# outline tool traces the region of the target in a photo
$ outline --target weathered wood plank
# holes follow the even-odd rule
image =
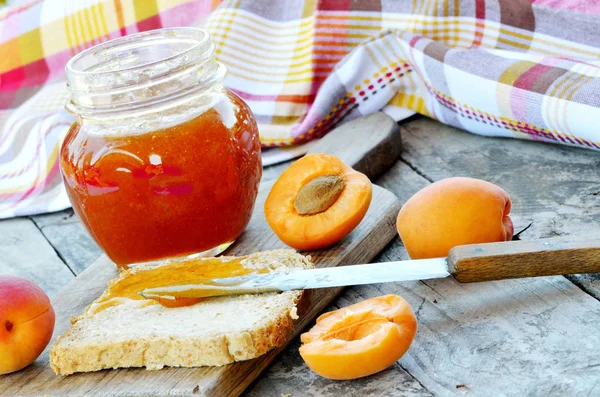
[[[29,218],[15,218],[0,221],[0,274],[5,274],[23,277],[35,282],[51,297],[65,286],[74,277],[70,270],[58,256],[52,247],[46,240],[34,223]]]
[[[379,374],[362,379],[344,382],[329,380],[318,376],[305,365],[298,353],[300,342],[296,339],[261,377],[247,390],[247,395],[251,397],[257,396],[276,397],[287,394],[294,396],[319,396],[332,397],[340,395],[357,396],[428,396],[433,395],[408,373],[402,366],[404,358],[395,365]],[[418,174],[405,163],[399,161],[377,180],[378,184],[391,191],[403,202],[430,182]],[[329,311],[355,303],[365,298],[356,288],[347,288],[325,311]],[[398,237],[377,257],[374,261],[392,261],[400,259],[397,255],[402,255],[402,259],[407,259],[406,252],[402,253],[403,248]],[[380,295],[382,293],[375,293],[368,297]]]
[[[239,395],[283,349],[276,349],[256,359],[217,368],[191,368],[169,369],[153,372],[138,369],[107,371],[72,375],[66,378],[56,377],[49,367],[47,350],[31,367],[5,377],[0,385],[0,394],[36,395],[43,393],[62,395],[172,395]],[[340,242],[324,249],[309,252],[316,266],[334,266],[369,261],[380,252],[395,235],[394,221],[400,206],[398,199],[391,192],[373,185],[373,202],[361,224]],[[355,128],[361,122],[356,122],[353,129],[343,126],[330,133],[341,137],[329,144],[325,141],[316,144],[315,152],[336,152],[335,142],[342,148],[340,154],[349,165],[360,165],[367,175],[376,175],[385,164],[389,165],[396,160],[381,156],[382,145],[387,143],[398,130],[394,123],[379,127],[372,133],[368,130],[377,126],[362,124],[364,128]],[[78,314],[103,291],[107,282],[117,274],[116,266],[103,256],[82,273],[53,300],[57,316],[55,335],[61,334],[69,325],[70,316]],[[226,252],[231,255],[243,255],[253,252],[285,247],[266,223],[263,211],[264,203],[272,184],[262,183],[251,221],[245,231]],[[304,311],[297,323],[296,334],[331,302],[341,288],[313,290],[310,294]],[[47,228],[52,224],[51,217],[39,219],[40,227]]]
[[[373,180],[385,172],[396,163],[402,147],[402,143],[399,125],[383,112],[378,112],[349,121],[342,125],[319,140],[308,153],[329,153],[334,154],[356,170],[366,175]]]
[[[295,341],[265,374],[248,391],[249,396],[279,397],[283,394],[325,396],[344,394],[353,396],[374,395],[493,395],[522,396],[600,395],[599,304],[561,276],[551,278],[502,281],[464,286],[450,280],[374,285],[346,289],[329,309],[386,293],[397,293],[405,297],[417,312],[420,328],[411,350],[391,369],[363,380],[344,382],[327,381],[314,374],[304,365],[297,352],[299,341]],[[403,159],[377,181],[404,201],[430,181],[450,176],[470,176],[489,180],[504,187],[513,197],[513,218],[518,229],[533,219],[534,225],[522,237],[528,239],[570,234],[596,235],[600,228],[598,187],[600,156],[593,152],[530,142],[478,137],[425,119],[410,123],[402,132],[404,146]],[[596,275],[584,275],[572,280],[583,289],[600,298],[600,278]],[[400,241],[396,238],[377,260],[397,260],[408,258]],[[287,165],[268,167],[267,179],[274,179]]]
[[[45,393],[52,395],[144,396],[155,395],[239,395],[252,380],[270,363],[276,358],[281,349],[276,349],[256,359],[220,367],[188,368],[171,368],[158,371],[147,371],[143,369],[125,369],[77,374],[66,377],[56,377],[48,365],[48,348],[34,364],[21,371],[4,376],[0,385],[0,395],[39,395]],[[373,191],[374,203],[359,226],[340,242],[325,249],[309,252],[316,266],[320,267],[369,261],[383,249],[394,235],[393,226],[395,215],[399,209],[398,199],[391,193],[375,185]],[[53,302],[57,317],[54,339],[63,333],[70,325],[70,317],[81,313],[105,288],[107,281],[116,276],[118,272],[116,266],[103,256],[79,276],[57,295]],[[240,255],[258,251],[286,247],[267,226],[262,209],[269,189],[262,185],[251,222],[243,234],[226,253],[233,255]],[[300,332],[305,325],[321,312],[324,308],[340,292],[338,288],[313,290],[305,313],[298,319],[296,333]]]
[[[600,395],[600,304],[562,276],[537,279],[512,280],[468,285],[461,285],[451,279],[354,287],[346,289],[329,309],[348,305],[369,297],[390,293],[400,294],[410,302],[417,314],[420,329],[410,350],[394,367],[362,381],[338,382],[321,379],[305,367],[297,353],[297,341],[249,391],[249,396],[312,395],[334,396],[337,390],[347,395],[387,395],[391,385],[385,379],[397,377],[403,386],[392,390],[395,395],[416,391],[412,384],[404,386],[405,377],[396,374],[396,368],[404,368],[417,380],[422,392],[441,396],[462,395],[487,396],[491,395],[524,396]],[[568,234],[597,235],[600,195],[596,196],[600,158],[597,153],[530,142],[479,137],[424,119],[408,124],[402,131],[404,150],[398,163],[377,181],[404,201],[431,181],[453,176],[469,176],[489,180],[504,187],[513,197],[513,219],[517,228],[526,226],[530,220],[536,223],[522,238],[533,239]],[[400,239],[396,238],[376,260],[385,261],[409,259]],[[573,280],[596,294],[600,283],[598,275],[583,275]]]
[[[398,161],[390,170],[379,178],[376,182],[379,185],[394,193],[398,197],[402,203],[406,202],[414,193],[431,183],[422,176],[418,174],[402,161]]]
[[[533,221],[532,227],[523,234],[522,239],[537,239],[564,235],[597,236],[600,228],[600,154],[593,151],[529,141],[495,138],[485,138],[448,127],[429,119],[421,119],[402,126],[404,145],[403,159],[433,181],[452,176],[466,176],[484,179],[502,186],[511,196],[513,203],[511,214],[517,230]],[[600,274],[568,277],[600,300]]]
[[[289,394],[294,397],[335,397],[339,396],[356,397],[372,396],[383,397],[392,396],[415,397],[435,396],[421,385],[397,363],[388,370],[372,376],[351,381],[334,381],[320,377],[306,366],[298,353],[300,342],[298,337],[276,361],[245,394],[248,397],[281,397]]]
[[[467,285],[460,284],[451,279],[373,285],[348,288],[336,300],[329,310],[349,305],[370,297],[391,293],[398,294],[406,298],[415,311],[419,322],[419,330],[409,352],[394,366],[380,374],[357,381],[338,382],[321,378],[306,367],[298,354],[299,341],[295,342],[249,390],[248,395],[278,397],[283,393],[332,397],[341,394],[353,396],[374,395],[432,395],[446,396],[468,394],[476,396],[504,395],[509,396],[536,396],[595,395],[598,391],[596,382],[600,377],[600,307],[596,300],[583,292],[563,277],[549,277],[536,279],[511,280]],[[408,259],[407,253],[398,238],[376,261]],[[407,370],[411,376],[397,370]]]
[[[562,276],[531,279],[511,280],[472,284],[460,284],[453,279],[433,280],[354,287],[339,297],[336,303],[342,306],[367,297],[395,292],[408,300],[417,314],[419,329],[411,350],[398,362],[435,395],[446,396],[467,393],[477,396],[503,395],[508,396],[539,396],[592,395],[600,375],[600,306],[596,300],[579,289]],[[407,253],[398,238],[378,259],[408,259]]]
[[[79,274],[92,263],[102,255],[102,252],[71,208],[63,211],[52,213],[32,216],[31,218],[57,252],[75,274]]]

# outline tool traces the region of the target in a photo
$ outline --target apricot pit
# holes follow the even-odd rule
[[[295,200],[294,206],[297,212],[302,215],[311,215],[323,212],[329,208],[339,197],[344,189],[345,183],[343,177],[339,175],[325,175],[316,178],[310,181],[303,186],[298,193]]]

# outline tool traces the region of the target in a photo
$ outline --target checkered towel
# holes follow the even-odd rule
[[[58,174],[58,146],[73,119],[61,109],[66,97],[63,68],[70,56],[100,42],[143,30],[175,26],[204,25],[218,45],[218,57],[230,70],[224,83],[248,103],[257,117],[264,146],[286,146],[304,143],[327,132],[338,122],[382,109],[398,119],[411,110],[477,134],[530,139],[600,150],[600,5],[599,1],[551,0],[426,0],[328,0],[243,0],[218,2],[207,0],[35,0],[0,14],[0,218],[58,210],[70,206]],[[301,148],[284,150],[283,159],[296,154]]]

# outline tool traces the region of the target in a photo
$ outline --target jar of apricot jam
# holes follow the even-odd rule
[[[112,40],[83,51],[70,60],[66,67],[70,99],[66,108],[77,117],[63,143],[60,154],[62,175],[73,207],[96,242],[119,267],[207,253],[215,254],[223,250],[239,237],[250,220],[262,171],[258,130],[252,113],[242,100],[222,85],[226,68],[215,60],[214,47],[206,31],[194,28],[175,28],[150,31]]]

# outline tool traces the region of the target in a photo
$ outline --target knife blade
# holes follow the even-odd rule
[[[302,270],[296,269],[228,278],[200,280],[183,284],[174,284],[145,289],[139,293],[146,298],[162,298],[166,299],[206,297],[333,287],[440,278],[452,276],[459,282],[477,282],[503,279],[568,274],[600,272],[600,239],[592,239],[582,240],[570,238],[559,238],[533,241],[519,241],[466,245],[453,248],[447,258],[422,259]]]
[[[253,294],[259,293],[334,287],[380,283],[394,281],[404,281],[446,277],[450,275],[445,258],[413,260],[335,267],[308,269],[296,269],[259,274],[217,279],[203,280],[182,284],[177,284],[145,289],[140,294],[146,298],[193,298],[226,295]]]

